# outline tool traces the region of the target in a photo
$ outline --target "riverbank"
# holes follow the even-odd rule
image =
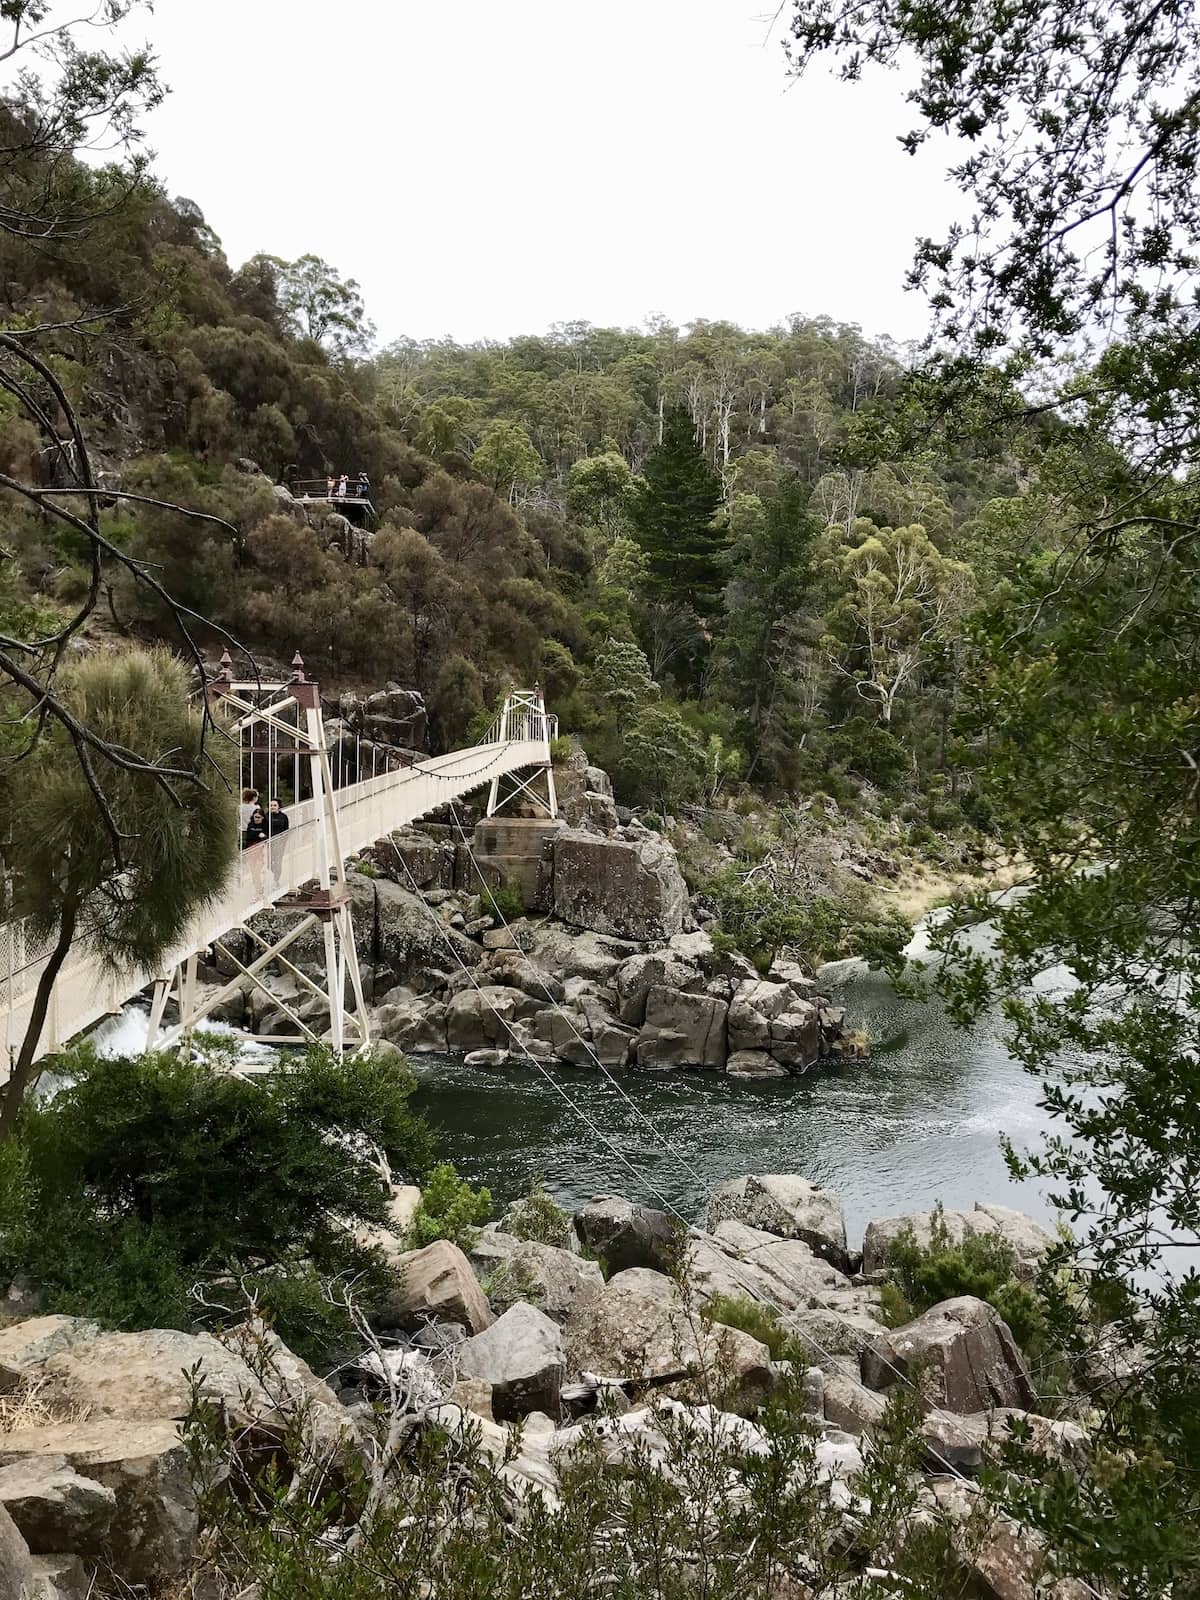
[[[900,865],[895,877],[876,876],[871,883],[884,903],[894,906],[905,918],[915,924],[930,913],[968,895],[999,893],[1024,881],[1028,872],[1028,864],[1023,857],[1005,855],[988,862],[978,870],[952,870],[926,860],[910,857]]]

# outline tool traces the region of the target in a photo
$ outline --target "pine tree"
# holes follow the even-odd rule
[[[648,557],[650,597],[688,603],[704,618],[717,610],[724,581],[721,558],[725,538],[714,520],[722,498],[721,480],[696,444],[691,422],[686,412],[677,408],[665,414],[662,441],[646,458],[642,479],[631,499],[629,517],[636,539]]]

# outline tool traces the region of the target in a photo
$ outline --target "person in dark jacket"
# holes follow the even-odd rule
[[[269,808],[266,818],[266,824],[268,835],[272,837],[288,830],[290,824],[287,814],[282,808],[279,799],[274,797],[269,800]]]
[[[266,841],[269,836],[267,821],[260,806],[255,806],[245,829],[243,839],[243,847],[247,848],[256,844]]]

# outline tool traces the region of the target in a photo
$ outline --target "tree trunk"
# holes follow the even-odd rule
[[[35,1067],[36,1050],[44,1027],[54,984],[69,952],[76,930],[79,907],[69,903],[62,912],[58,939],[39,981],[30,1018],[15,1065],[3,1090],[3,1097],[0,1101],[0,1140],[12,1134],[24,1097],[39,1075]]]

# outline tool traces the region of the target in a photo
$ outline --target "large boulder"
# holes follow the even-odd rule
[[[579,993],[567,1007],[543,1011],[534,1020],[532,1027],[534,1037],[548,1047],[554,1056],[573,1065],[620,1069],[626,1065],[635,1036],[634,1031],[617,1022],[601,999],[593,994]]]
[[[532,1240],[521,1240],[490,1225],[481,1232],[468,1258],[479,1277],[493,1311],[502,1313],[521,1300],[535,1306],[555,1323],[563,1324],[574,1309],[602,1292],[604,1279],[597,1263],[569,1250]]]
[[[18,1430],[0,1436],[0,1469],[16,1464],[31,1470],[34,1462],[63,1462],[78,1475],[113,1492],[113,1515],[105,1536],[105,1553],[112,1567],[129,1584],[155,1583],[181,1574],[188,1567],[199,1523],[187,1448],[181,1440],[177,1421],[167,1418],[129,1420],[101,1416],[84,1422]],[[0,1512],[0,1581],[4,1575],[3,1526],[8,1514]],[[0,1594],[20,1593],[0,1583]]]
[[[662,987],[673,989],[703,988],[703,976],[686,961],[672,954],[669,949],[640,953],[623,962],[616,974],[615,984],[621,1021],[637,1028],[645,1022],[647,1001],[652,989]]]
[[[787,1174],[745,1176],[723,1184],[713,1194],[707,1211],[709,1232],[715,1232],[720,1223],[731,1219],[783,1238],[803,1240],[818,1255],[844,1272],[849,1265],[844,1217],[839,1197],[832,1191],[797,1175]]]
[[[665,940],[683,929],[689,899],[674,850],[664,838],[640,828],[624,837],[604,838],[580,829],[560,831],[553,843],[553,907],[556,917],[574,926],[636,940]]]
[[[817,1008],[808,1001],[792,1000],[790,1009],[772,1018],[769,1024],[769,1050],[772,1057],[793,1071],[804,1071],[818,1060],[821,1053],[821,1033]]]
[[[463,1252],[450,1241],[438,1240],[424,1248],[400,1253],[391,1261],[396,1273],[395,1287],[381,1318],[385,1323],[401,1327],[416,1327],[428,1321],[460,1322],[472,1334],[480,1333],[490,1326],[492,1319],[486,1298]]]
[[[665,1212],[637,1204],[618,1196],[598,1196],[574,1214],[574,1227],[583,1244],[591,1253],[604,1261],[612,1274],[632,1268],[648,1268],[659,1272],[670,1270],[677,1260],[680,1246],[677,1229]]]
[[[753,1050],[770,1050],[770,1019],[780,1016],[787,1010],[792,999],[792,990],[788,985],[772,983],[758,978],[741,982],[733,993],[728,1012],[728,1036],[730,1049],[734,1051]]]
[[[643,1268],[633,1268],[610,1277],[601,1295],[570,1316],[562,1332],[570,1368],[602,1375],[669,1385],[684,1398],[709,1398],[711,1391],[727,1388],[729,1408],[739,1412],[756,1408],[768,1397],[776,1381],[768,1348],[743,1331],[704,1323],[696,1307],[686,1304],[676,1283],[662,1274]]]
[[[77,1472],[63,1457],[43,1456],[13,1462],[0,1468],[0,1502],[11,1517],[32,1553],[45,1554],[65,1550],[99,1559],[117,1511],[115,1490]]]
[[[952,1210],[917,1212],[876,1219],[868,1223],[864,1237],[862,1270],[869,1275],[889,1268],[892,1248],[901,1235],[910,1234],[919,1245],[926,1248],[931,1244],[935,1225],[939,1222],[951,1245],[959,1245],[970,1235],[995,1235],[1006,1241],[1012,1248],[1016,1266],[1021,1275],[1032,1276],[1040,1259],[1055,1243],[1054,1236],[1043,1227],[1019,1211],[992,1203],[976,1202],[973,1211]]]
[[[250,1322],[231,1329],[221,1338],[162,1329],[131,1333],[107,1333],[54,1356],[41,1366],[46,1402],[64,1412],[126,1420],[185,1418],[193,1402],[193,1373],[198,1394],[221,1408],[235,1425],[282,1438],[294,1416],[302,1412],[313,1443],[331,1451],[350,1434],[352,1426],[332,1390],[261,1324]]]
[[[403,1051],[415,1053],[442,1052],[447,1049],[447,1008],[441,1001],[426,996],[400,995],[400,991],[392,990],[397,997],[394,1001],[390,996],[372,1013],[372,1029],[375,1036],[396,1046]]]
[[[97,1337],[100,1331],[98,1324],[86,1319],[62,1315],[52,1315],[31,1318],[0,1329],[0,1393],[6,1393],[16,1387],[26,1370],[67,1349]]]
[[[365,879],[373,888],[373,956],[378,970],[390,974],[391,981],[398,982],[417,970],[431,965],[456,972],[461,964],[468,967],[478,966],[483,954],[474,942],[446,925],[413,893],[388,879]],[[353,895],[357,873],[347,873],[347,884]],[[362,938],[356,918],[356,937]]]
[[[739,1049],[728,1056],[725,1069],[728,1076],[743,1079],[759,1079],[780,1078],[790,1076],[789,1072],[764,1050],[753,1049]]]
[[[35,1600],[35,1575],[32,1557],[27,1545],[4,1507],[0,1504],[0,1594],[7,1600]]]
[[[446,1041],[448,1049],[466,1052],[486,1048],[508,1048],[512,1042],[514,1025],[518,1019],[531,1014],[540,1008],[524,991],[488,984],[477,988],[465,988],[453,996],[446,1010]]]
[[[559,1412],[561,1387],[565,1370],[561,1329],[536,1307],[520,1302],[513,1304],[490,1328],[459,1345],[454,1352],[456,1371],[464,1378],[478,1380],[490,1386],[492,1414],[497,1421],[514,1420],[537,1410],[557,1420]]]
[[[988,1303],[967,1295],[941,1302],[908,1323],[878,1336],[862,1354],[862,1377],[870,1387],[884,1391],[897,1381],[917,1380],[930,1406],[965,1415],[1001,1406],[1032,1410],[1035,1394],[1022,1354],[1005,1322]]]
[[[621,963],[634,953],[635,947],[621,941],[609,939],[590,931],[574,933],[569,929],[547,922],[531,931],[523,939],[528,942],[528,953],[540,967],[561,980],[579,978],[601,983],[608,982]]]
[[[648,993],[645,1010],[645,1023],[637,1041],[637,1057],[639,1065],[656,1069],[685,1066],[723,1068],[727,1057],[726,1021],[729,1007],[724,1001],[711,996],[655,986]]]

